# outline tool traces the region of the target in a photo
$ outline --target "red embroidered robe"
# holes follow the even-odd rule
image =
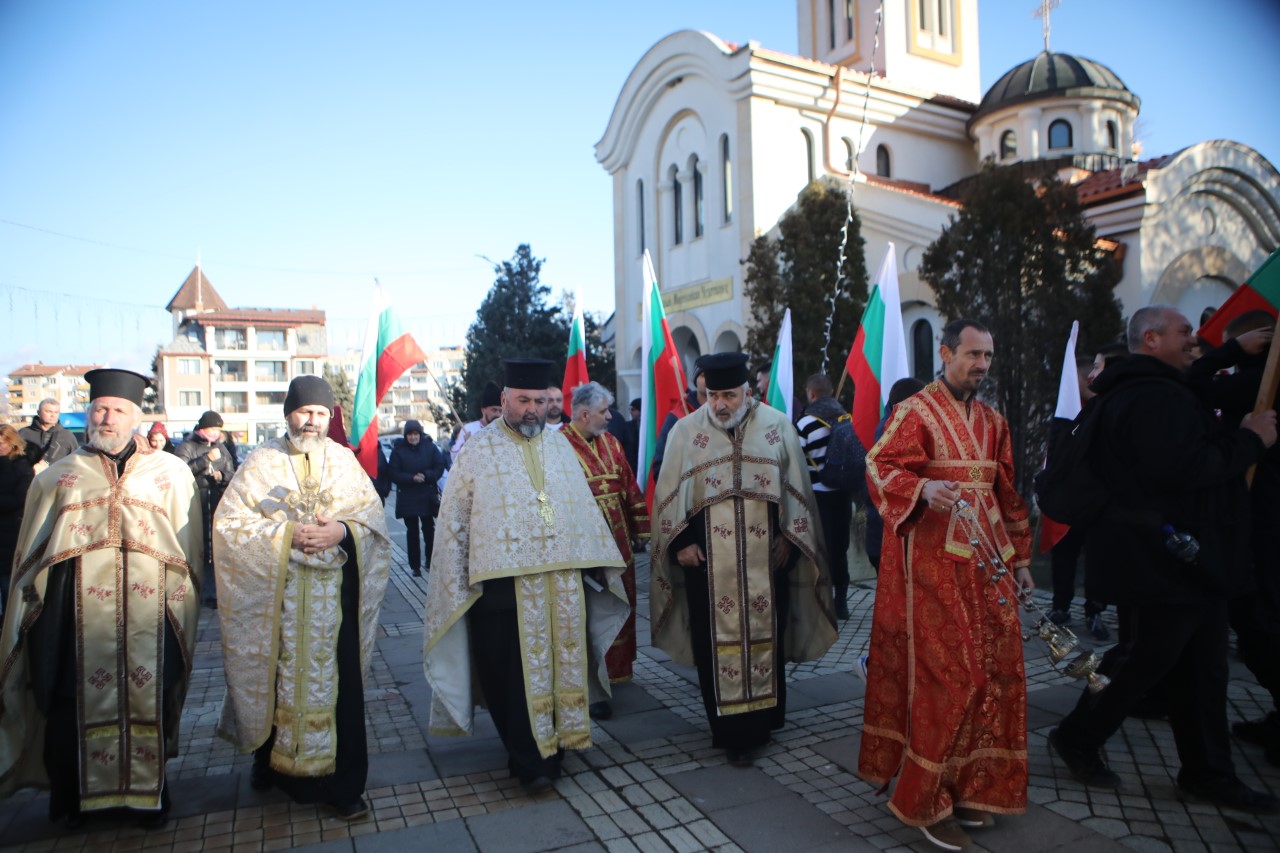
[[[632,666],[637,654],[636,619],[636,586],[635,559],[631,544],[633,540],[648,540],[650,531],[650,521],[644,498],[639,489],[620,441],[607,432],[589,441],[580,433],[574,424],[561,430],[574,449],[598,504],[615,538],[616,544],[627,565],[622,577],[631,611],[622,630],[615,639],[606,657],[609,679],[614,684],[632,679]]]
[[[955,514],[929,510],[921,494],[927,480],[959,481],[962,497],[974,506],[982,527],[1010,570],[1030,564],[1030,537],[1027,508],[1013,486],[1013,463],[1007,422],[991,408],[975,400],[969,409],[937,380],[896,408],[885,434],[867,454],[867,484],[886,525],[886,537],[876,594],[859,768],[861,776],[879,785],[898,777],[889,808],[909,826],[930,825],[949,816],[956,805],[1005,815],[1025,811],[1027,783],[1025,676],[1019,615],[1011,595],[1003,605],[986,569],[977,567],[977,557]]]

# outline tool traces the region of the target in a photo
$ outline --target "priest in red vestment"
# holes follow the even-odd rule
[[[636,626],[636,578],[633,545],[649,540],[650,524],[647,508],[621,442],[606,430],[614,396],[597,382],[589,382],[575,388],[571,401],[572,421],[562,432],[574,449],[600,509],[604,515],[626,565],[622,580],[631,610],[629,617],[607,653],[606,662],[611,683],[630,682],[637,651]],[[591,703],[590,712],[594,719],[607,719],[613,715],[608,700]]]
[[[1027,786],[1026,693],[1020,622],[1014,596],[1000,594],[953,511],[961,498],[973,507],[982,528],[1021,587],[1031,589],[1029,512],[1013,485],[1014,473],[1009,430],[1005,419],[974,396],[989,369],[994,350],[991,334],[975,320],[956,320],[944,329],[940,351],[944,366],[943,377],[898,405],[883,436],[866,455],[869,492],[894,538],[886,536],[875,602],[859,772],[867,780],[885,785],[897,778],[889,807],[905,824],[920,827],[928,840],[943,850],[964,850],[970,843],[966,830],[993,825],[993,815],[1025,812]]]

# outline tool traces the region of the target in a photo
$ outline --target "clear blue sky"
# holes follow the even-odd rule
[[[332,348],[358,344],[376,275],[424,347],[460,342],[493,277],[480,255],[503,260],[523,241],[546,260],[542,278],[555,291],[578,288],[587,311],[612,311],[612,185],[592,153],[629,71],[648,48],[671,31],[694,28],[788,52],[797,50],[794,0],[650,0],[646,3],[400,2],[97,0],[0,0],[0,374],[28,361],[112,364],[145,369],[171,327],[162,309],[200,256],[209,279],[231,306],[318,307],[329,312]],[[1271,0],[1065,0],[1053,16],[1053,47],[1108,64],[1143,101],[1139,130],[1148,157],[1211,138],[1235,138],[1280,164],[1280,125],[1273,94],[1280,75],[1280,3]],[[983,88],[1043,46],[1033,0],[983,0],[980,7]]]

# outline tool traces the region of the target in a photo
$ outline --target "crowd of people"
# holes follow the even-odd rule
[[[650,549],[650,638],[675,661],[696,668],[712,745],[744,767],[786,722],[786,663],[821,659],[849,615],[849,547],[854,505],[868,507],[867,551],[878,573],[870,646],[857,666],[867,684],[857,772],[887,792],[890,811],[941,850],[967,850],[974,832],[1027,809],[1027,693],[1020,602],[1033,587],[1031,512],[1016,488],[1008,423],[979,397],[997,351],[991,332],[976,320],[956,320],[943,329],[939,379],[895,383],[871,449],[862,448],[827,375],[809,376],[794,420],[761,401],[743,353],[717,353],[699,358],[686,407],[661,424],[651,494],[643,495],[635,473],[639,399],[625,422],[608,390],[592,381],[563,394],[546,359],[510,359],[481,395],[480,415],[440,448],[410,419],[374,477],[329,433],[334,391],[318,376],[295,377],[284,400],[284,433],[239,459],[217,412],[206,412],[176,451],[161,423],[140,434],[144,376],[113,368],[91,371],[85,446],[59,426],[57,402],[45,400],[29,428],[0,427],[0,559],[4,560],[5,623],[0,640],[0,786],[48,788],[50,818],[78,825],[86,812],[115,811],[162,824],[170,807],[164,760],[175,753],[200,604],[217,609],[228,688],[217,731],[253,758],[250,782],[354,820],[367,813],[364,690],[392,556],[383,503],[392,484],[412,575],[427,577],[423,651],[432,735],[468,735],[483,704],[507,750],[509,771],[531,793],[553,786],[565,751],[592,746],[591,721],[610,718],[612,686],[631,680],[636,656],[636,553]],[[1121,787],[1102,750],[1127,716],[1168,716],[1181,760],[1178,787],[1223,807],[1274,812],[1275,797],[1242,784],[1231,763],[1226,695],[1229,628],[1259,682],[1280,704],[1280,583],[1269,566],[1280,477],[1275,411],[1252,412],[1272,323],[1269,315],[1240,317],[1223,347],[1198,354],[1190,323],[1172,307],[1153,305],[1133,314],[1124,348],[1108,347],[1086,364],[1085,416],[1101,419],[1088,461],[1106,488],[1096,514],[1055,546],[1050,624],[1069,624],[1079,559],[1084,563],[1086,629],[1109,640],[1100,614],[1115,606],[1119,637],[1098,667],[1110,684],[1083,694],[1049,739],[1070,773],[1088,786]],[[1235,732],[1280,764],[1280,709],[1259,721],[1235,721]]]

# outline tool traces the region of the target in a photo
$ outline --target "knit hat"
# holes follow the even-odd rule
[[[165,425],[159,421],[154,421],[148,432],[148,437],[157,433],[158,433],[168,438],[168,434]]]
[[[196,429],[222,428],[224,423],[222,418],[216,411],[208,410],[203,413],[196,425]]]
[[[335,401],[332,389],[328,383],[320,377],[312,375],[302,375],[294,378],[289,385],[284,404],[284,412],[286,416],[298,409],[305,406],[316,405],[325,407],[331,414],[335,406]]]
[[[501,405],[501,390],[494,382],[488,381],[482,390],[480,404],[481,409]]]

